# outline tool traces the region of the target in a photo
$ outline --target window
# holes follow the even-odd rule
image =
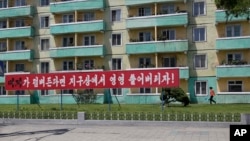
[[[5,21],[0,21],[0,29],[3,28],[7,28],[7,22]]]
[[[40,67],[41,67],[40,70],[41,68],[41,73],[49,73],[49,62],[41,62]]]
[[[84,45],[88,46],[89,45],[95,45],[95,36],[85,36],[84,39]]]
[[[115,9],[117,10],[112,10],[111,13],[112,13],[111,17],[112,19],[111,18],[112,22],[117,21],[121,21],[121,10],[119,9]]]
[[[229,37],[234,37],[241,36],[241,26],[239,25],[229,25],[231,26],[227,26],[226,29],[226,36]]]
[[[2,86],[1,84],[0,89],[0,95],[6,95],[6,93],[5,86]]]
[[[6,73],[6,61],[0,61],[0,76],[4,76],[4,73]]]
[[[48,28],[49,26],[49,16],[43,16],[41,17],[40,18],[40,27],[43,28]]]
[[[163,5],[161,8],[161,13],[164,14],[170,14],[175,13],[175,8],[174,4],[169,4],[171,5]]]
[[[20,20],[16,20],[15,23],[15,27],[24,27],[25,26],[25,22],[24,19],[18,19]]]
[[[0,41],[0,52],[5,51],[7,51],[7,45],[6,41]]]
[[[197,16],[204,15],[206,14],[205,10],[206,12],[205,2],[203,1],[199,1],[201,2],[194,2],[193,5],[193,16]]]
[[[147,7],[143,7],[139,8],[139,12],[138,10],[139,16],[148,16],[152,15],[151,12],[151,8]]]
[[[112,58],[112,70],[121,70],[121,58]]]
[[[95,18],[95,16],[93,12],[87,12],[89,13],[85,13],[84,16],[84,21],[93,21]]]
[[[73,70],[74,66],[74,65],[73,61],[63,61],[63,70]]]
[[[26,0],[15,0],[15,6],[25,6],[26,4]]]
[[[242,85],[243,85],[242,81],[228,81],[228,91],[231,92],[242,92]]]
[[[230,63],[234,61],[241,61],[242,59],[242,54],[238,53],[234,53],[232,54],[227,54],[227,62]]]
[[[63,47],[74,46],[74,38],[72,37],[63,37]]]
[[[84,69],[87,70],[94,69],[94,60],[85,60],[84,63]]]
[[[74,22],[74,15],[72,14],[65,14],[67,15],[63,15],[63,23],[69,23]]]
[[[207,67],[206,64],[206,55],[204,54],[200,54],[202,55],[195,55],[194,58],[194,66],[196,69],[199,68],[206,68]]]
[[[163,58],[163,67],[176,67],[176,58],[174,57],[165,57],[167,58]]]
[[[196,81],[195,84],[195,94],[198,95],[207,95],[207,90],[208,92],[207,85],[207,81]]]
[[[45,96],[43,95],[49,95],[49,90],[41,90],[41,95]]]
[[[113,46],[120,45],[121,45],[121,34],[119,33],[114,33],[116,34],[112,34],[112,44]]]
[[[9,0],[0,0],[0,8],[7,8],[7,1]]]
[[[49,73],[49,62],[41,62],[40,65],[40,69],[41,71],[39,72],[44,73]],[[41,90],[41,95],[48,95],[49,93],[49,91],[47,90]]]
[[[24,95],[25,93],[25,91],[23,90],[17,90],[16,92],[15,90],[15,95]]]
[[[149,32],[140,32],[139,35],[139,40],[140,42],[147,41],[151,41],[151,33]]]
[[[121,70],[121,58],[112,58],[112,70]],[[120,88],[113,88],[112,91],[112,95],[122,95],[122,89]]]
[[[73,89],[69,89],[67,90],[62,90],[62,93],[65,94],[73,94],[74,93]]]
[[[16,41],[15,44],[15,50],[24,50],[25,48],[25,42],[23,41]]]
[[[48,6],[50,4],[50,0],[40,0],[40,6]]]
[[[146,68],[150,67],[151,63],[151,58],[139,58],[139,68]]]
[[[50,40],[48,39],[41,39],[41,50],[44,51],[49,50],[50,44]]]
[[[23,64],[15,64],[15,71],[18,72],[24,72],[25,70],[25,65]]]
[[[122,89],[120,88],[113,88],[112,91],[112,95],[122,95]]]
[[[173,29],[170,29],[163,31],[162,34],[164,38],[164,40],[175,40],[176,39],[175,36],[175,30]]]
[[[206,29],[204,27],[200,27],[198,28],[194,28],[193,31],[193,41],[206,41]]]
[[[151,88],[140,88],[139,91],[141,93],[151,93]]]

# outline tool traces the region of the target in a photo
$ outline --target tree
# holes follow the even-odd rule
[[[246,16],[246,19],[249,20],[250,14],[249,7],[250,9],[250,0],[215,0],[215,1],[217,8],[224,9],[226,10],[227,19],[230,15],[236,16],[234,17],[242,16]]]
[[[160,98],[164,103],[164,104],[168,104],[172,102],[177,102],[175,101],[181,102],[185,105],[183,106],[187,106],[190,102],[190,101],[187,95],[184,91],[183,89],[179,88],[163,88],[162,91]]]

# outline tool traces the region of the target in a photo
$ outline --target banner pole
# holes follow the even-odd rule
[[[18,112],[19,110],[19,93],[17,93],[17,108],[16,106]]]
[[[62,89],[61,91],[61,101],[60,106],[60,110],[64,109],[63,108],[62,101],[63,103],[62,97],[63,99],[62,93]]]

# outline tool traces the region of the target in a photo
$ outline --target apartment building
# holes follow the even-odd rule
[[[3,76],[12,73],[41,73],[79,71],[96,71],[153,68],[157,69],[173,67],[179,69],[180,77],[180,86],[189,96],[192,103],[208,103],[210,85],[214,88],[216,93],[216,99],[218,103],[250,103],[250,97],[250,67],[249,63],[250,57],[250,24],[244,16],[226,18],[224,10],[216,7],[214,1],[206,0],[53,0],[0,0],[0,60],[5,72],[0,78],[0,103],[16,103],[16,96],[20,96],[20,103],[30,103],[30,91],[6,91],[4,87],[5,81]],[[126,104],[145,104],[160,103],[161,88],[117,88],[108,90],[112,97],[114,103],[118,102]],[[39,90],[35,91],[41,103],[59,103],[60,94],[63,94],[64,103],[76,103],[72,95],[81,90],[68,89],[66,90]],[[87,89],[87,91],[97,94],[96,103],[103,103],[105,89]]]

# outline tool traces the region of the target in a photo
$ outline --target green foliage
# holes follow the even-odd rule
[[[163,102],[164,100],[164,104],[168,104],[172,102],[176,102],[176,101],[180,102],[184,104],[184,106],[187,106],[190,102],[190,101],[187,95],[184,91],[183,89],[179,88],[163,88],[160,98]]]
[[[250,1],[248,0],[215,0],[215,1],[217,8],[221,9],[225,9],[226,11],[227,16],[228,18],[231,14],[232,15],[236,17],[241,16],[247,16],[245,17],[249,20],[250,11],[249,13],[250,4]]]

